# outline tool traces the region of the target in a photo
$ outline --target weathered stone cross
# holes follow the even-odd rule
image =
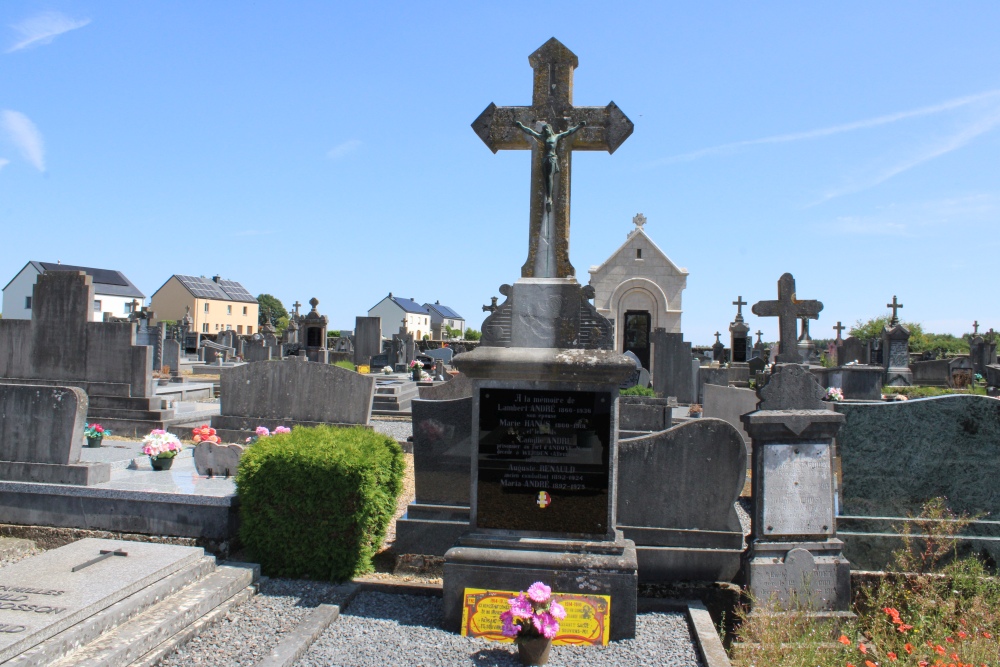
[[[891,304],[886,304],[886,308],[891,308],[893,312],[892,317],[890,322],[890,326],[895,326],[899,324],[898,314],[897,310],[903,308],[903,304],[898,304],[896,295],[894,295],[893,299]]]
[[[758,337],[756,342],[758,345],[762,344],[762,337],[763,331],[759,330],[754,334]]]
[[[978,333],[978,329],[979,325],[978,321],[974,321],[973,326],[974,331],[974,335],[977,335]]]
[[[528,257],[521,271],[522,277],[575,277],[575,271],[569,260],[571,158],[573,150],[606,150],[612,154],[633,132],[634,125],[612,101],[605,107],[577,107],[572,104],[573,73],[578,64],[578,57],[553,37],[528,57],[534,72],[532,105],[499,107],[491,103],[472,124],[474,131],[494,153],[501,149],[532,150],[532,160]],[[577,128],[572,136],[566,135],[553,141],[552,133],[559,134]],[[517,125],[524,125],[531,134]],[[546,124],[549,134],[546,141]]]
[[[832,327],[833,329],[837,331],[837,336],[836,340],[838,341],[842,340],[842,331],[846,328],[842,325],[841,321],[838,321],[836,326]]]
[[[491,304],[482,306],[482,311],[492,313],[499,309],[498,302],[498,297],[494,296],[491,299]]]
[[[778,281],[778,300],[760,301],[752,306],[753,314],[766,317],[775,316],[779,318],[779,351],[777,362],[802,363],[797,350],[796,324],[798,319],[803,317],[817,319],[824,305],[816,300],[800,300],[796,298],[794,277],[789,273],[784,273]]]
[[[742,321],[743,317],[742,316],[742,306],[748,303],[742,300],[741,294],[736,301],[731,303],[733,305],[737,305],[738,309],[737,318],[736,316],[737,321]]]
[[[293,304],[295,316],[296,315],[297,317],[300,313],[300,310],[299,310],[302,304],[297,301]]]
[[[717,331],[714,335],[716,336],[716,344],[721,344],[721,333]]]

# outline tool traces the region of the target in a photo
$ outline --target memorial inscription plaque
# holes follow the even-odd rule
[[[477,499],[477,527],[482,528],[583,535],[604,535],[608,529],[612,394],[608,392],[593,392],[483,388],[480,392]]]
[[[834,535],[833,482],[831,474],[830,449],[828,443],[804,443],[800,444],[768,444],[762,451],[765,479],[763,491],[763,512],[764,532],[768,535]]]

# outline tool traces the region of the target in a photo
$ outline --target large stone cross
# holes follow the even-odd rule
[[[973,331],[974,335],[978,335],[978,332],[979,324],[977,320],[973,322]]]
[[[824,305],[816,300],[797,300],[794,277],[789,273],[784,273],[778,281],[778,299],[771,301],[760,301],[752,306],[753,314],[766,317],[775,316],[779,318],[779,352],[777,362],[801,363],[801,358],[797,350],[797,320],[802,317],[816,319]]]
[[[897,310],[903,308],[903,304],[898,304],[896,295],[894,294],[893,299],[891,304],[886,304],[886,307],[892,309],[892,317],[890,322],[890,326],[895,326],[899,324],[898,314]]]
[[[474,131],[494,153],[500,150],[532,150],[532,158],[528,257],[521,271],[522,277],[575,277],[575,271],[569,260],[571,158],[573,150],[606,150],[612,154],[633,132],[634,125],[612,101],[605,107],[577,107],[572,104],[573,73],[578,64],[578,57],[553,37],[528,57],[534,72],[532,105],[498,107],[492,102],[472,124]],[[545,125],[557,135],[568,133],[554,143],[554,155],[546,148]]]
[[[833,329],[837,331],[837,335],[836,340],[838,341],[842,340],[842,331],[846,328],[842,325],[841,321],[838,321],[836,326],[832,327]]]
[[[742,306],[748,303],[742,300],[742,296],[738,296],[737,301],[733,302],[732,301],[732,305],[737,305],[738,309],[737,317],[737,321],[741,321],[743,319],[742,314]]]

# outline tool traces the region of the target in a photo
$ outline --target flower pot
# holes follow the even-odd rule
[[[98,437],[86,437],[87,443],[87,447],[97,448],[102,446],[103,436]]]
[[[415,381],[419,381],[421,376],[421,369],[418,367],[412,371],[412,379]]]
[[[516,640],[518,647],[518,655],[520,660],[523,665],[545,665],[548,661],[551,644],[551,639],[544,637],[518,637]]]
[[[171,457],[167,458],[152,458],[151,463],[153,470],[157,471],[168,470],[171,468],[175,457]]]

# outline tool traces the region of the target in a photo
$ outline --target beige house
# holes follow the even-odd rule
[[[187,276],[175,274],[151,296],[150,308],[154,313],[154,321],[167,320],[181,320],[188,312],[193,320],[193,332],[214,334],[231,329],[238,334],[253,334],[257,329],[259,308],[257,300],[238,282],[224,279],[217,275],[211,278]]]
[[[660,327],[668,333],[681,333],[682,293],[686,286],[688,271],[676,265],[652,240],[643,229],[647,218],[639,213],[633,219],[635,227],[628,235],[626,241],[602,265],[591,267],[589,284],[595,288],[594,304],[599,313],[615,322],[615,349],[622,352],[630,350],[637,355],[645,368],[650,368],[650,333]]]

